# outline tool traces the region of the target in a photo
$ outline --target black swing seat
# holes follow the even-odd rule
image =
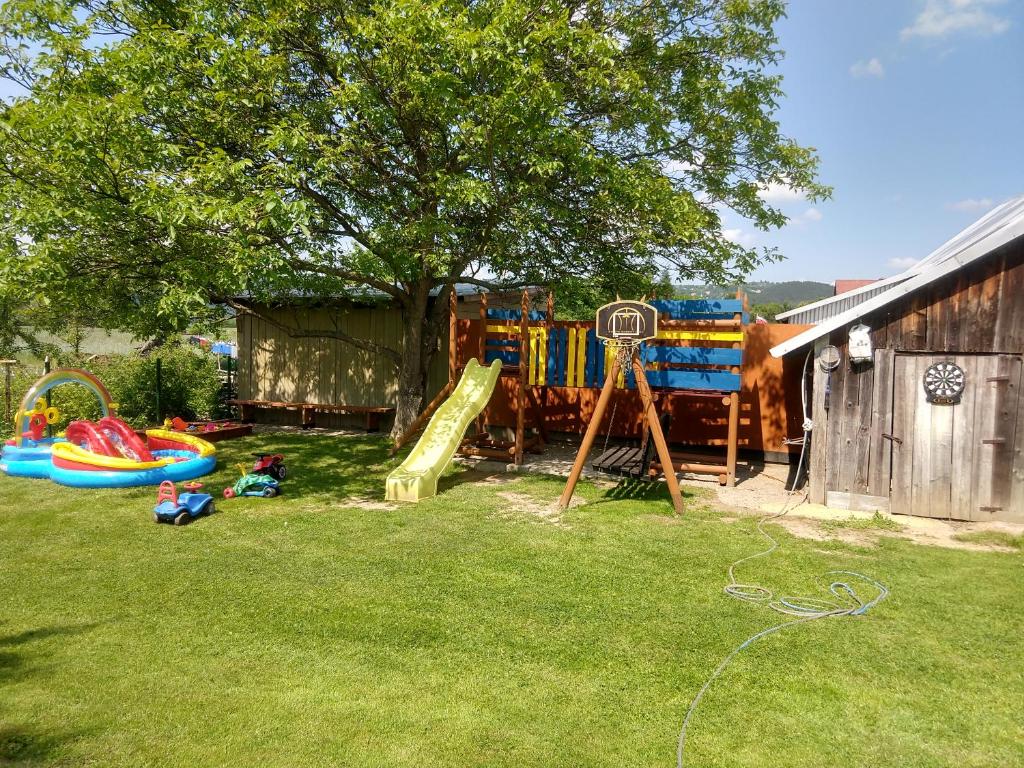
[[[598,456],[592,463],[592,468],[597,471],[622,477],[645,480],[651,480],[650,467],[656,452],[654,442],[648,429],[640,447],[622,446],[607,449]],[[664,434],[667,434],[671,419],[669,413],[661,414],[659,419]]]
[[[608,474],[637,479],[649,480],[649,471],[653,446],[649,443],[645,448],[625,446],[611,448],[605,451],[592,462],[593,469]]]

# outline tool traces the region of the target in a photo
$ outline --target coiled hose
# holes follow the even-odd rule
[[[823,576],[829,579],[828,590],[833,599],[801,596],[775,596],[772,590],[762,585],[738,583],[734,570],[744,563],[769,555],[779,548],[779,542],[764,529],[764,525],[782,517],[795,507],[796,491],[804,461],[812,425],[809,415],[805,387],[802,379],[801,385],[804,409],[804,439],[792,486],[787,493],[787,499],[780,512],[760,517],[756,530],[771,543],[767,549],[744,557],[732,563],[728,570],[728,582],[724,588],[725,594],[733,598],[766,606],[779,613],[793,618],[759,631],[742,642],[729,653],[707,679],[691,702],[682,723],[677,745],[677,768],[683,768],[687,733],[691,720],[706,692],[739,653],[760,639],[788,627],[832,617],[855,616],[864,614],[888,596],[889,589],[874,579],[856,572],[839,570],[826,572]],[[850,577],[873,589],[875,596],[865,601],[850,583]],[[809,352],[804,364],[803,375],[805,380],[813,352]]]

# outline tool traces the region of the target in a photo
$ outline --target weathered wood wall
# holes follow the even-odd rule
[[[236,318],[239,350],[238,395],[240,399],[376,406],[394,406],[397,395],[396,367],[385,355],[361,350],[341,340],[321,337],[294,338],[280,327],[257,316],[245,314]],[[402,317],[399,309],[391,307],[364,307],[343,305],[312,308],[258,308],[259,313],[288,328],[340,331],[357,338],[370,339],[398,350],[402,348]],[[447,381],[447,329],[445,325],[440,351],[433,360],[429,384],[433,394]],[[285,411],[259,411],[259,419],[273,423],[298,423],[298,413]],[[344,426],[361,424],[359,416],[319,414],[318,424]]]
[[[811,454],[811,501],[825,503],[831,494],[865,497],[887,503],[893,482],[893,437],[905,441],[917,425],[894,424],[894,403],[917,397],[923,386],[916,367],[899,363],[899,357],[924,354],[1021,356],[1024,352],[1024,243],[1013,242],[980,261],[859,320],[870,327],[875,359],[869,364],[850,364],[847,352],[849,326],[834,332],[815,349],[830,343],[840,348],[840,367],[830,375],[815,366],[814,391],[814,429]],[[1010,463],[1013,486],[1007,512],[991,519],[1024,519],[1024,416],[1019,407],[1006,417],[1015,423],[1013,445],[1007,445],[1002,460]],[[954,487],[990,482],[989,478],[972,477],[971,462],[953,464]],[[968,426],[962,412],[960,428],[976,431],[978,441],[985,439],[980,413]],[[970,520],[970,511],[953,504],[948,517]],[[960,488],[953,493],[971,498],[970,488]],[[830,389],[829,410],[825,411],[826,389]],[[936,482],[945,470],[937,466]],[[1012,389],[1019,390],[1022,382],[1012,382]]]

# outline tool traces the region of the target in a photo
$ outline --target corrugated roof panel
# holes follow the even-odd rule
[[[795,317],[821,317],[816,320],[800,320],[817,323],[814,327],[770,349],[773,357],[780,357],[818,339],[836,329],[903,297],[912,292],[979,260],[994,250],[1024,236],[1024,196],[1019,196],[1001,205],[964,230],[905,273],[866,289],[841,295],[788,314],[788,318],[795,321]]]
[[[945,263],[998,233],[1024,216],[1024,194],[997,206],[902,273],[864,287],[828,298],[777,315],[777,319],[799,324],[822,323],[907,281],[941,268]]]

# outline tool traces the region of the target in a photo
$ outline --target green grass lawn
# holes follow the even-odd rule
[[[83,491],[0,476],[0,765],[135,766],[672,766],[682,715],[701,683],[733,646],[780,618],[767,609],[726,598],[721,589],[729,562],[763,547],[752,519],[721,518],[701,497],[689,496],[687,515],[673,520],[667,499],[580,487],[587,502],[552,521],[534,513],[562,490],[559,478],[517,477],[500,484],[467,472],[450,475],[437,499],[393,510],[352,505],[352,498],[379,500],[391,462],[378,439],[279,434],[221,444],[221,468],[205,482],[216,493],[235,478],[234,465],[256,449],[285,451],[292,474],[281,499],[220,500],[218,513],[182,529],[151,522],[154,489]],[[693,766],[1024,766],[1023,556],[935,549],[884,537],[876,548],[797,540],[773,526],[783,550],[747,566],[737,575],[794,594],[814,593],[819,575],[833,568],[869,573],[892,588],[891,597],[866,616],[822,621],[774,634],[743,652],[712,688],[691,726],[686,763]]]

